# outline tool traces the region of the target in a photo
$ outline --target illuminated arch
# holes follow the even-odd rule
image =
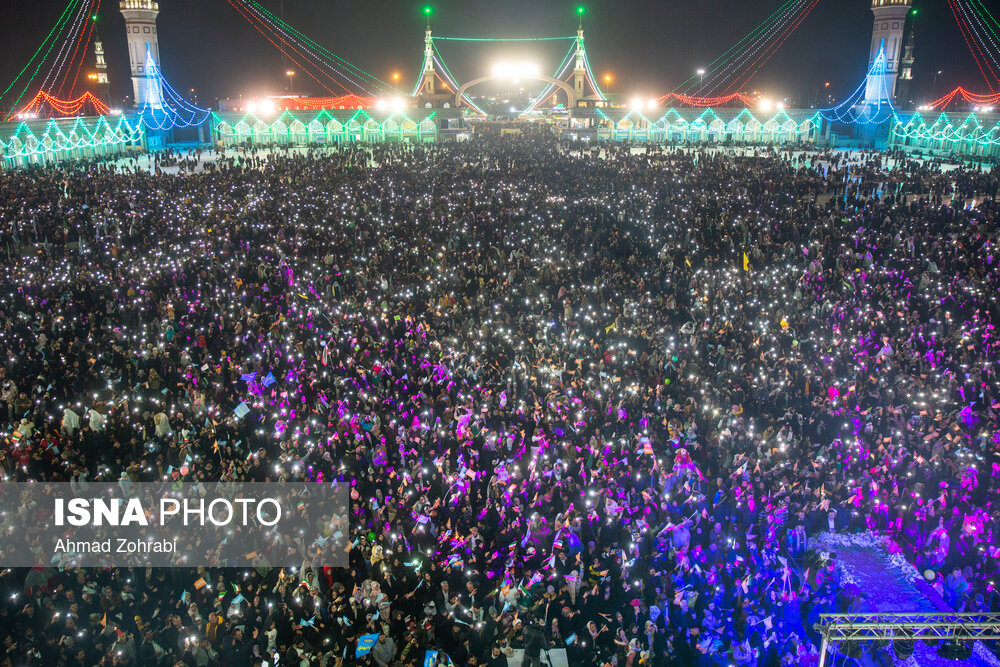
[[[543,75],[534,74],[519,75],[519,78],[543,81],[550,84],[557,86],[566,92],[568,97],[568,108],[576,108],[576,95],[574,89],[566,83],[558,79]],[[499,74],[494,74],[477,78],[470,81],[461,86],[456,92],[455,99],[455,107],[461,106],[461,98],[467,89],[485,82],[498,79],[506,79],[511,77],[509,75]]]

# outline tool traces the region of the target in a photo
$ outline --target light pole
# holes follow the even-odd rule
[[[938,77],[942,74],[942,70],[938,70],[935,74],[933,78],[932,93],[932,99],[937,99],[936,95],[937,87],[937,83]]]
[[[289,92],[292,93],[294,92],[294,83],[293,85],[295,72],[296,71],[288,69],[290,70],[286,70],[286,76],[288,77],[289,85]]]
[[[704,81],[704,77],[706,72],[704,68],[698,68],[697,73],[700,79],[699,88],[699,93],[703,87]]]
[[[610,86],[612,81],[612,77],[609,73],[604,76],[604,80],[606,85],[606,92],[610,92]]]

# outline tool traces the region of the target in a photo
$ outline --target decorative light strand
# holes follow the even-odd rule
[[[920,113],[916,112],[905,124],[900,119],[894,124],[890,137],[890,144],[899,139],[904,143],[909,139],[932,142],[954,142],[986,147],[1000,145],[1000,122],[987,132],[974,114],[970,113],[959,126],[954,125],[947,113],[941,113],[935,121],[928,126]]]
[[[759,41],[753,49],[746,51],[741,60],[736,66],[734,78],[725,86],[721,87],[723,92],[737,92],[754,77],[795,31],[817,4],[819,0],[804,0],[804,4],[798,7],[795,12],[790,12],[784,20],[775,26],[776,37]],[[718,78],[714,84],[707,91],[698,91],[703,95],[711,95],[719,91],[724,79]]]
[[[788,25],[778,40],[774,42],[757,57],[756,60],[746,69],[755,68],[747,74],[742,77],[737,79],[729,88],[737,90],[745,86],[764,66],[770,59],[784,44],[792,33],[794,33],[815,7],[820,0],[812,0],[802,12],[798,13],[792,23]]]
[[[676,100],[682,105],[701,108],[706,107],[718,107],[727,105],[735,100],[745,106],[753,106],[757,103],[755,99],[741,93],[733,93],[728,95],[712,97],[689,96],[676,93],[669,93],[657,99],[657,103],[661,105],[668,102],[672,98]]]
[[[30,66],[35,59],[49,41],[53,34],[57,29],[61,32],[71,14],[72,9],[79,0],[70,0],[57,21],[22,70],[16,75],[14,79],[0,94],[0,101],[6,95]],[[55,44],[55,40],[49,47],[49,50],[40,62],[35,72],[36,73]],[[56,40],[59,40],[57,35]],[[30,87],[30,80],[28,84]]]
[[[460,86],[451,74],[440,53],[432,40],[432,45],[435,55],[435,61],[447,78],[448,83],[453,87],[456,92],[460,89]],[[473,102],[471,98],[467,93],[463,93],[461,99],[465,100],[467,104],[481,115],[486,116],[487,114]]]
[[[317,66],[321,65],[350,84],[371,95],[376,94],[349,72],[342,71],[325,60],[303,43],[304,40],[298,39],[274,21],[267,27],[287,45],[305,57],[311,57]],[[263,12],[254,8],[260,6],[252,2],[248,6],[251,12],[256,12],[267,25],[267,19]],[[352,91],[342,86],[348,93]],[[296,42],[297,46],[288,42]]]
[[[984,24],[974,5],[965,0],[957,0],[958,5],[977,42],[977,46],[991,74],[1000,82],[1000,77],[997,73],[1000,68],[1000,62],[994,54],[994,50],[998,50],[998,46],[989,33],[988,25]],[[992,60],[992,65],[986,59]],[[988,48],[992,45],[992,49]]]
[[[396,92],[396,87],[384,81],[335,54],[296,29],[279,17],[268,11],[265,7],[255,0],[250,0],[260,13],[264,14],[277,24],[282,26],[293,34],[298,36],[301,41],[305,42],[321,52],[343,64],[350,69],[352,69],[358,74],[367,78],[387,92]]]
[[[351,93],[351,94],[335,97],[307,98],[276,98],[272,100],[277,109],[288,110],[293,106],[297,110],[353,109],[372,109],[375,105],[375,98],[361,96]]]
[[[143,132],[140,127],[132,127],[124,116],[119,116],[117,124],[113,129],[107,121],[108,116],[101,116],[94,125],[92,131],[82,119],[78,119],[67,131],[54,120],[50,120],[40,137],[33,132],[27,123],[20,123],[13,134],[5,140],[0,138],[0,155],[5,159],[29,158],[33,156],[63,152],[78,149],[91,149],[103,147],[116,147],[121,148],[129,144],[136,144],[142,140]]]
[[[237,0],[228,0],[231,6],[239,12],[251,25],[255,29],[270,43],[304,72],[326,91],[335,96],[336,94],[331,88],[324,83],[314,74],[309,69],[301,60],[291,55],[268,35],[254,20],[252,16],[244,12],[243,7],[239,4]],[[334,82],[347,92],[351,92],[338,82]]]
[[[147,74],[145,78],[146,92],[145,104],[140,112],[141,123],[148,128],[164,131],[178,127],[188,127],[201,125],[210,115],[210,110],[197,107],[189,103],[176,93],[163,77],[159,67],[147,44],[146,59],[146,68]]]
[[[821,116],[828,121],[859,125],[879,124],[885,122],[894,114],[894,110],[886,83],[887,62],[884,47],[880,49],[867,75],[857,89],[840,104],[834,107],[820,110]],[[880,87],[875,111],[871,114],[866,94],[868,83],[873,75],[878,79]],[[887,100],[884,106],[888,109],[883,112],[883,100]]]
[[[578,39],[576,35],[562,37],[540,37],[518,38],[481,38],[461,37],[439,36],[435,36],[432,38],[436,40],[455,41],[484,42],[518,42],[541,41],[572,40]]]
[[[948,0],[948,5],[958,25],[964,41],[982,75],[992,92],[996,92],[991,79],[987,74],[977,54],[978,44],[974,49],[974,39],[967,33],[968,29],[961,17],[954,1],[955,0]]]
[[[924,106],[928,109],[941,110],[946,110],[953,100],[959,96],[967,103],[979,106],[991,106],[1000,104],[1000,93],[988,94],[983,94],[971,93],[961,86]]]
[[[553,78],[558,79],[562,79],[572,60],[575,50],[575,44],[570,46],[563,60],[556,69]],[[531,101],[525,111],[528,112],[533,111],[543,100],[547,98],[556,87],[555,84],[547,83],[545,88]]]
[[[81,32],[77,37],[72,53],[68,61],[67,66],[63,72],[56,95],[58,97],[62,96],[69,73],[73,71],[77,56],[81,46],[85,41],[89,46],[89,38],[93,25],[92,17],[97,10],[100,0],[90,0],[85,17],[84,22],[81,27]],[[86,45],[83,50],[83,56],[87,51]]]
[[[719,67],[706,73],[706,78],[699,77],[697,88],[699,96],[710,96],[717,88],[719,84],[731,82],[734,78],[740,76],[741,71],[749,60],[764,49],[781,35],[785,28],[802,8],[808,0],[793,0],[794,4],[775,21],[766,27],[757,38],[738,51]],[[685,92],[691,90],[694,86],[685,87]],[[707,92],[706,83],[711,87]]]
[[[82,27],[85,16],[89,16],[88,10],[93,0],[88,0],[86,4],[81,4],[73,20],[70,31],[66,38],[62,43],[54,61],[42,82],[40,89],[45,90],[49,90],[50,80],[53,86],[62,74],[67,62],[72,46],[79,38],[79,33]]]
[[[88,91],[75,99],[69,100],[63,100],[55,97],[44,91],[39,91],[15,116],[19,118],[30,117],[45,117],[44,109],[47,107],[53,110],[58,116],[79,116],[81,111],[89,104],[93,110],[95,115],[106,115],[110,113],[110,108],[98,98]]]
[[[733,52],[739,53],[743,48],[745,43],[751,40],[755,40],[775,22],[779,20],[789,12],[793,6],[802,0],[788,0],[776,10],[742,38],[710,63],[705,69],[707,74],[711,74],[734,57]],[[680,92],[689,88],[693,82],[699,82],[700,75],[693,75],[676,87],[673,92]]]

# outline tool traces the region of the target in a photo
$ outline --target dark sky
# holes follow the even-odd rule
[[[585,27],[590,60],[598,75],[613,73],[612,92],[652,95],[665,93],[731,46],[783,3],[778,0],[701,0],[693,3],[674,0],[603,0],[586,3]],[[176,90],[196,88],[200,99],[280,91],[284,79],[281,55],[224,0],[160,0],[159,24],[162,69]],[[423,22],[421,3],[408,0],[285,0],[286,20],[334,52],[385,80],[398,70],[408,90],[422,58]],[[840,97],[852,91],[865,73],[872,21],[869,0],[822,0],[750,85],[775,96],[799,96],[806,102],[826,80]],[[575,3],[562,0],[434,0],[434,34],[454,36],[555,36],[575,33]],[[934,72],[943,69],[936,91],[940,94],[959,84],[981,92],[986,89],[944,0],[916,0],[918,14],[915,89],[929,97]],[[0,3],[0,25],[6,26],[0,52],[0,79],[4,88],[25,63],[66,5],[56,0]],[[490,63],[501,57],[537,61],[543,70],[553,70],[569,46],[569,42],[550,42],[546,47],[470,46],[452,42],[438,45],[457,78],[464,80],[489,72]],[[109,64],[113,97],[119,99],[130,90],[123,20],[114,0],[104,0],[98,15]],[[319,86],[306,87],[307,78],[298,76],[296,86],[321,93]],[[261,0],[275,14],[281,0]]]

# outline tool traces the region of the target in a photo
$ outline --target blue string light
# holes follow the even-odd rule
[[[834,107],[819,110],[820,114],[826,121],[857,125],[870,125],[883,123],[890,119],[895,113],[886,84],[887,63],[883,44],[867,75],[858,88],[842,103]],[[876,99],[870,99],[867,95],[867,90],[872,77],[877,77],[879,90]]]
[[[146,62],[146,100],[140,112],[140,122],[149,129],[164,131],[179,127],[183,128],[201,125],[209,116],[210,110],[197,107],[188,102],[173,89],[163,77],[158,65],[155,61],[147,43]]]

